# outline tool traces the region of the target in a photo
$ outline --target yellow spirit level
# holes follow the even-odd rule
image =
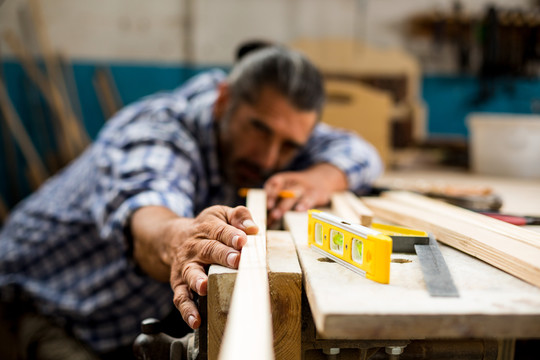
[[[389,284],[392,247],[392,239],[380,232],[358,224],[351,224],[336,216],[316,210],[308,210],[308,242],[313,249],[371,280],[381,283]]]

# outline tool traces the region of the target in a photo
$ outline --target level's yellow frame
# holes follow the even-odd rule
[[[336,216],[317,210],[313,209],[308,211],[308,241],[310,246],[315,250],[371,280],[381,283],[388,284],[390,279],[390,267],[392,248],[392,240],[389,236],[385,235],[380,232],[358,224],[352,224],[347,222]],[[343,236],[342,249],[332,249],[330,236],[332,232],[339,231]],[[357,245],[362,244],[361,259],[357,256],[353,256],[353,242]],[[316,241],[316,227],[322,230],[322,245]]]

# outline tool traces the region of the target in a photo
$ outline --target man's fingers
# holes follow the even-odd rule
[[[239,263],[240,253],[237,251],[217,241],[211,240],[201,240],[197,245],[198,256],[200,263],[211,264],[217,264],[228,267],[233,268],[237,268]]]
[[[257,234],[258,230],[259,230],[258,225],[254,222],[250,212],[245,206],[239,206],[230,210],[228,221],[232,226],[242,230],[247,234],[252,235]],[[236,245],[235,248],[240,249]],[[242,245],[242,247],[245,243],[245,240]],[[247,238],[244,239],[247,241]]]
[[[267,209],[273,209],[278,201],[279,197],[279,192],[284,189],[286,177],[280,174],[278,174],[271,177],[266,181],[264,185],[264,189],[267,195]]]
[[[190,288],[197,293],[202,296],[206,296],[207,284],[208,278],[202,265],[196,262],[190,262],[182,269],[181,278],[183,281],[188,283]]]
[[[283,215],[294,207],[297,201],[297,199],[291,198],[284,198],[279,201],[279,202],[276,207],[275,207],[270,211],[269,218],[269,222],[271,223],[278,220],[282,218]]]
[[[298,200],[298,201],[294,207],[295,211],[306,211],[316,206],[315,201],[313,196],[305,195]]]
[[[173,301],[176,307],[180,312],[185,322],[193,329],[197,329],[201,323],[201,319],[196,305],[192,298],[190,290],[186,284],[179,284],[174,289],[174,294]]]

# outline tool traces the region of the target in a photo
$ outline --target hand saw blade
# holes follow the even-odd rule
[[[429,234],[430,242],[426,245],[415,245],[416,253],[419,259],[427,289],[431,296],[438,297],[459,297],[459,293],[447,265],[436,241],[432,234]]]

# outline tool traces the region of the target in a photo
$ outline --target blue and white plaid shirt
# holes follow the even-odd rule
[[[0,287],[17,286],[33,301],[40,312],[59,321],[99,353],[132,343],[139,330],[140,321],[147,317],[164,318],[173,308],[170,284],[156,281],[142,272],[132,259],[130,244],[125,232],[130,215],[138,208],[149,205],[166,206],[180,216],[193,217],[208,206],[216,204],[237,205],[235,189],[225,183],[220,175],[212,110],[217,95],[216,85],[225,79],[225,72],[214,70],[197,76],[173,92],[157,94],[126,107],[107,123],[93,145],[63,171],[51,179],[16,208],[0,234]],[[346,173],[351,189],[357,191],[373,181],[382,172],[382,165],[373,147],[356,136],[318,124],[307,145],[292,164],[291,169],[302,169],[320,161],[334,164]]]

